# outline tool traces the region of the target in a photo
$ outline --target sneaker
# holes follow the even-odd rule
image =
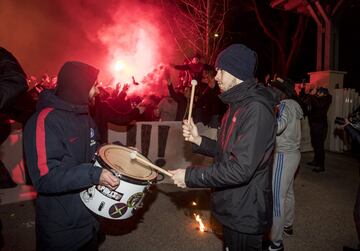
[[[283,231],[286,236],[293,236],[293,227],[291,226],[287,227],[284,227],[284,230]]]
[[[268,250],[271,251],[284,251],[284,247],[282,242],[279,243],[279,244],[272,242],[271,242],[269,247]]]

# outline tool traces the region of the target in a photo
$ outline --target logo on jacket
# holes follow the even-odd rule
[[[90,128],[90,138],[93,138],[95,134],[94,129],[92,128]]]
[[[71,143],[75,143],[79,138],[80,137],[71,137],[67,140]]]

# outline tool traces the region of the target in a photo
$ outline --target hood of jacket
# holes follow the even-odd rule
[[[97,78],[99,70],[90,65],[80,62],[75,61],[71,61],[65,63],[62,67],[59,72],[58,77],[57,87],[55,93],[58,97],[70,103],[81,105],[87,105],[89,101],[89,93]]]
[[[68,102],[60,98],[56,95],[54,90],[45,90],[40,93],[40,94],[36,109],[38,111],[39,111],[47,107],[51,107],[57,109],[80,114],[84,113],[88,113],[89,109],[88,105],[79,105]]]
[[[254,78],[251,78],[235,86],[219,95],[220,99],[225,103],[231,105],[241,102],[246,104],[248,102],[256,100],[262,103],[271,110],[279,103],[279,99],[274,91],[261,85],[257,84]]]

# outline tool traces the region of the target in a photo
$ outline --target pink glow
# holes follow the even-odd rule
[[[131,36],[123,38],[124,40],[128,39],[128,41],[124,41],[129,44],[125,47],[118,44],[116,40],[117,34],[108,34],[106,43],[107,43],[109,54],[109,64],[108,68],[113,77],[113,82],[130,82],[132,81],[131,77],[133,76],[137,79],[142,79],[157,63],[157,56],[158,50],[156,42],[151,36],[150,29],[154,33],[158,32],[148,24],[143,24],[148,26],[148,28],[145,27],[132,32]],[[109,33],[114,32],[110,28]]]
[[[141,84],[141,80],[160,63],[177,62],[173,59],[177,48],[169,25],[167,15],[171,15],[169,9],[163,9],[163,5],[154,1],[147,1],[135,0],[129,1],[121,0],[99,1],[95,0],[79,1],[71,1],[55,0],[42,4],[30,3],[25,6],[21,1],[3,0],[2,10],[4,14],[0,19],[4,24],[1,30],[10,36],[4,36],[3,46],[8,47],[17,55],[29,75],[40,75],[46,72],[52,76],[57,74],[62,64],[68,60],[82,61],[91,64],[100,70],[99,79],[105,86],[110,85],[114,86],[119,81],[132,83],[131,75],[135,77],[136,81]],[[130,91],[143,90],[141,85],[131,87]],[[7,27],[12,27],[10,34]],[[23,41],[28,41],[24,45]]]
[[[97,36],[100,41],[107,49],[107,55],[104,64],[102,76],[108,76],[104,86],[109,85],[114,86],[118,83],[133,83],[132,76],[140,85],[130,85],[128,93],[140,95],[147,94],[154,92],[158,94],[165,94],[166,88],[158,88],[157,81],[151,81],[151,87],[145,77],[154,71],[157,78],[161,72],[156,69],[161,62],[166,59],[172,44],[171,40],[164,33],[164,25],[161,24],[160,11],[157,7],[149,5],[142,4],[136,1],[134,4],[128,5],[124,8],[120,8],[112,16],[112,24],[104,26],[97,32]]]
[[[25,184],[25,178],[24,161],[22,160],[20,160],[15,166],[11,168],[11,175],[13,179],[14,182],[18,184]]]

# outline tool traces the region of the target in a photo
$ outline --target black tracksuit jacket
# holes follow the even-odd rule
[[[230,106],[223,118],[217,142],[203,136],[201,145],[194,149],[203,154],[214,157],[214,163],[208,167],[191,167],[186,169],[185,182],[188,187],[208,187],[213,188],[212,197],[212,213],[222,224],[238,232],[250,234],[263,234],[272,224],[272,171],[273,153],[275,145],[276,129],[275,106],[278,102],[274,95],[266,88],[256,84],[253,78],[237,85],[220,95],[220,99]]]
[[[98,146],[98,135],[95,125],[88,112],[88,106],[71,104],[55,96],[52,91],[45,91],[41,93],[36,113],[27,122],[24,132],[25,155],[31,178],[39,196],[36,201],[36,216],[37,250],[75,250],[89,241],[96,231],[98,224],[95,218],[81,201],[79,191],[98,183],[101,172],[101,168],[93,166],[91,162]]]

